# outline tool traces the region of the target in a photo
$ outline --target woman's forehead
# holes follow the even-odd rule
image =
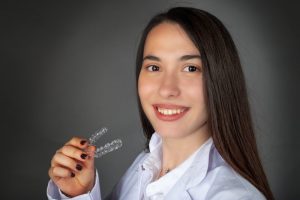
[[[144,51],[144,55],[151,54],[159,54],[163,53],[178,54],[180,55],[185,54],[200,54],[198,50],[194,44],[185,32],[178,24],[165,22],[158,25],[151,30],[148,35],[145,42]]]

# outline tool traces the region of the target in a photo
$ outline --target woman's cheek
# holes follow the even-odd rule
[[[145,101],[149,98],[151,94],[153,94],[154,87],[153,83],[145,78],[141,77],[139,80],[138,88],[139,96],[141,100],[141,101]]]

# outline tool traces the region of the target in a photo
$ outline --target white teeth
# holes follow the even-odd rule
[[[161,114],[166,115],[171,115],[178,114],[184,111],[184,109],[169,109],[157,108],[157,109]]]

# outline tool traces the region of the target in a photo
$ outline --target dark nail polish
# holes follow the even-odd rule
[[[71,173],[71,177],[75,177],[75,175],[72,171]]]
[[[78,164],[77,163],[76,168],[79,172],[80,171],[82,170],[82,166]]]
[[[81,140],[80,144],[83,145],[88,141],[85,140]]]
[[[81,154],[81,158],[84,159],[86,159],[87,155],[88,154]]]

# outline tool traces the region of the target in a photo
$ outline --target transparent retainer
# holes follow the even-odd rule
[[[97,147],[94,153],[94,157],[97,158],[99,158],[109,153],[122,147],[122,140],[120,139],[116,139],[112,141],[108,143],[107,142],[104,146]],[[106,132],[107,134],[108,129],[105,127],[98,129],[94,134],[93,133],[89,139],[89,145],[92,146],[97,146],[96,144],[100,137],[102,137]]]

